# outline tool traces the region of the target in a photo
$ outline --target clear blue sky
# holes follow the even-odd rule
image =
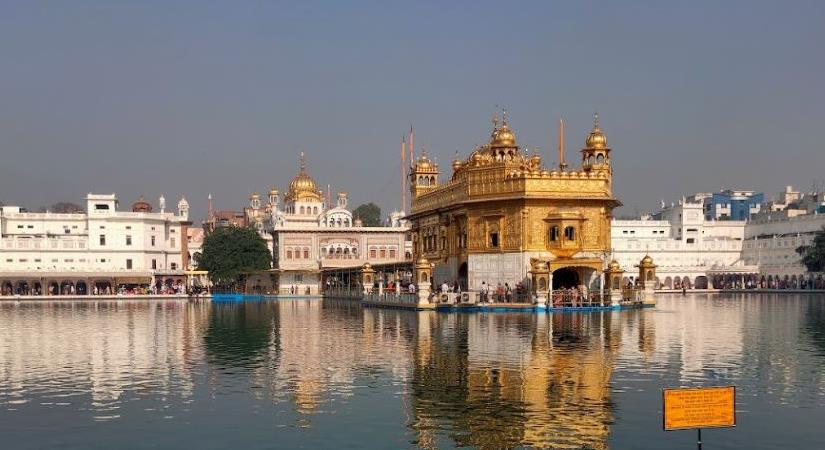
[[[212,193],[219,208],[241,208],[252,190],[264,192],[273,184],[283,191],[296,170],[298,152],[306,150],[309,171],[320,184],[350,191],[352,205],[373,200],[386,210],[398,206],[398,144],[401,136],[413,123],[417,140],[447,169],[456,149],[465,156],[474,144],[486,141],[496,104],[506,106],[521,145],[540,148],[547,165],[555,163],[556,120],[565,116],[569,160],[582,144],[597,109],[615,157],[615,189],[628,214],[655,208],[660,199],[677,200],[682,194],[725,187],[763,190],[770,195],[790,183],[808,189],[815,178],[825,179],[825,86],[825,1],[649,2],[287,2],[64,2],[0,2],[0,201],[34,208],[60,201],[81,201],[86,192],[117,192],[126,206],[142,193],[155,200],[161,192],[174,203],[184,193],[198,216],[205,212],[207,193]]]

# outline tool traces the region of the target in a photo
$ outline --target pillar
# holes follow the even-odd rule
[[[644,305],[655,305],[654,293],[654,289],[656,274],[655,270],[657,266],[654,264],[652,258],[647,254],[640,262],[638,266],[639,272],[639,278],[641,281],[640,286],[643,292],[642,296]]]
[[[364,296],[369,294],[374,282],[375,276],[375,272],[372,268],[369,262],[368,262],[363,265],[361,272],[361,282]]]
[[[546,308],[548,295],[551,288],[552,276],[546,262],[539,259],[531,259],[531,267],[530,271],[534,302],[537,308]]]
[[[418,305],[429,304],[429,298],[431,290],[430,276],[431,274],[432,266],[428,260],[422,256],[418,260],[415,265],[415,267],[418,301]]]

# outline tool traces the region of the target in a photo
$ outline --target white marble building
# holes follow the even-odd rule
[[[801,262],[796,250],[799,246],[812,244],[816,231],[825,228],[825,214],[817,214],[819,194],[800,194],[789,186],[779,196],[778,201],[766,205],[762,212],[753,215],[750,221],[709,221],[702,215],[702,198],[695,196],[663,208],[659,213],[636,220],[613,220],[611,233],[614,256],[625,270],[628,280],[632,279],[636,262],[646,253],[656,262],[660,288],[700,288],[727,285],[769,287],[801,287],[803,279],[810,280],[812,276]],[[813,206],[806,209],[800,206],[805,198],[810,198]],[[815,279],[823,274],[812,274]]]
[[[89,194],[86,198],[86,212],[73,214],[41,213],[27,212],[16,206],[0,207],[0,285],[5,296],[11,293],[53,295],[59,293],[81,295],[116,291],[119,286],[141,287],[176,284],[184,278],[184,270],[188,264],[187,237],[189,206],[185,199],[179,200],[177,212],[166,211],[165,199],[161,196],[159,200],[159,212],[152,212],[152,206],[142,199],[134,203],[131,211],[118,211],[118,200],[115,194]]]
[[[611,240],[613,248],[613,256],[621,265],[628,280],[633,280],[636,264],[648,253],[657,265],[658,285],[663,288],[707,288],[714,276],[731,274],[750,275],[758,273],[758,267],[746,264],[742,259],[742,252],[746,223],[742,221],[710,221],[705,219],[702,202],[696,201],[692,202],[684,199],[678,203],[665,207],[654,215],[635,220],[613,220],[611,224]]]
[[[825,228],[825,214],[806,214],[792,217],[782,216],[774,220],[770,215],[760,216],[759,220],[753,220],[748,223],[745,232],[745,241],[743,247],[743,259],[748,264],[758,265],[760,269],[760,274],[766,277],[767,281],[772,282],[777,279],[796,284],[803,277],[807,278],[810,276],[795,250],[801,245],[810,245],[813,241],[815,233]]]
[[[247,222],[253,225],[267,241],[273,253],[273,271],[249,278],[246,290],[284,294],[318,295],[321,289],[321,270],[331,268],[356,267],[368,262],[375,264],[402,262],[411,259],[411,243],[408,238],[409,227],[397,214],[392,216],[387,226],[375,227],[364,227],[348,208],[348,197],[346,192],[339,192],[333,203],[331,194],[320,189],[314,180],[307,172],[303,153],[298,174],[291,181],[281,203],[279,193],[274,187],[270,190],[266,205],[262,203],[259,194],[253,193],[245,211]]]

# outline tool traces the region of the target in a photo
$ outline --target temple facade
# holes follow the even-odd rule
[[[502,121],[494,120],[489,142],[472,150],[466,159],[455,158],[449,178],[441,180],[439,167],[423,152],[415,161],[409,173],[412,205],[408,218],[411,224],[414,259],[425,259],[433,265],[432,280],[434,284],[459,282],[463,289],[478,290],[485,281],[487,285],[528,283],[532,265],[546,264],[551,273],[551,284],[554,289],[573,287],[597,289],[611,249],[610,225],[613,211],[621,203],[613,197],[611,149],[595,115],[593,128],[586,138],[578,167],[569,168],[564,161],[563,122],[559,124],[559,168],[544,168],[540,154],[527,154],[519,145],[505,115]]]
[[[393,263],[409,261],[412,255],[411,245],[407,239],[408,229],[407,222],[399,219],[397,213],[383,226],[371,227],[363,226],[361,220],[348,209],[348,196],[346,192],[338,192],[334,201],[329,190],[325,193],[308,173],[302,153],[298,172],[290,183],[287,191],[282,197],[277,189],[271,188],[266,202],[262,202],[260,194],[254,192],[250,197],[249,206],[245,208],[246,224],[258,230],[267,243],[273,254],[273,267],[271,271],[250,277],[247,281],[247,291],[287,295],[319,295],[322,290],[322,270],[328,268],[359,267],[368,262],[372,264]]]

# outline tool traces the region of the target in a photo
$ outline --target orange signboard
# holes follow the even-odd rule
[[[723,387],[695,388],[663,389],[664,430],[722,427],[732,427],[736,425],[735,410],[735,387],[731,386]]]

